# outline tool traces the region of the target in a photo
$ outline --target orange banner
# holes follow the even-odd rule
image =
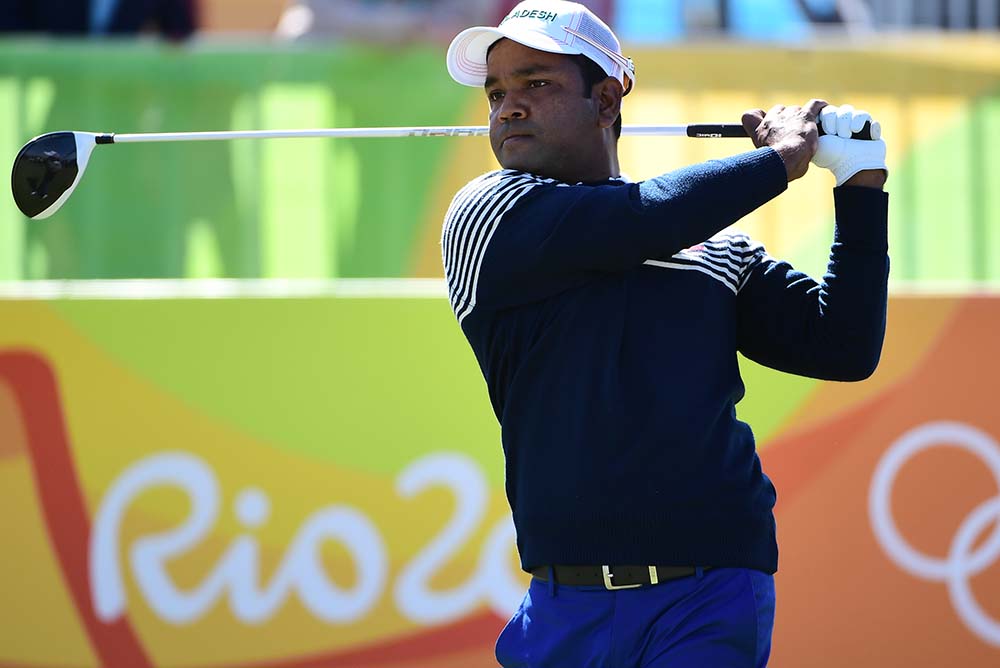
[[[1000,419],[994,389],[1000,363],[992,352],[1000,326],[1000,300],[994,298],[893,300],[883,365],[863,400],[853,401],[854,387],[830,384],[817,389],[782,434],[769,441],[761,459],[780,493],[777,511],[781,550],[774,665],[847,666],[994,666],[1000,664]]]

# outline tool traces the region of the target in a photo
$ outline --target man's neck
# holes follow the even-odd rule
[[[591,183],[604,181],[615,178],[619,178],[621,174],[617,152],[617,142],[613,141],[607,148],[606,160],[602,160],[592,168],[577,172],[567,178],[555,177],[567,183]]]
[[[617,145],[615,144],[610,148],[609,161],[610,173],[608,178],[619,178],[621,174],[617,152]]]

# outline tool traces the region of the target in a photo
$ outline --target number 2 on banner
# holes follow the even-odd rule
[[[460,617],[474,609],[480,600],[487,599],[495,611],[502,616],[510,616],[523,595],[523,587],[509,575],[504,551],[513,539],[513,527],[508,518],[504,518],[493,530],[485,545],[476,572],[468,582],[447,592],[440,593],[430,590],[428,583],[432,576],[455,555],[482,521],[488,501],[487,484],[479,468],[468,457],[447,453],[428,455],[409,466],[397,480],[397,491],[408,499],[433,485],[442,484],[450,488],[457,498],[456,514],[437,537],[402,570],[395,586],[395,598],[398,608],[410,619],[424,623],[439,623]]]

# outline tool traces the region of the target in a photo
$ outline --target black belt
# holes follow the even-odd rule
[[[696,574],[697,570],[694,566],[557,566],[553,566],[556,583],[560,584],[581,586],[590,585],[602,585],[609,590],[640,587],[689,576]],[[549,566],[541,566],[530,570],[532,576],[544,581],[549,581]],[[708,570],[710,567],[704,567],[700,570]]]

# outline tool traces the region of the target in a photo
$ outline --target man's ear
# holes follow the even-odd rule
[[[616,79],[609,76],[595,86],[593,93],[598,102],[598,115],[600,126],[604,128],[611,128],[621,113],[621,107],[624,91],[620,82]]]

